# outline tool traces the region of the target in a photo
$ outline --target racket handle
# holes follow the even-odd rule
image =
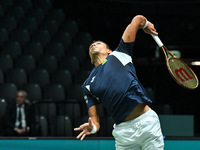
[[[164,45],[161,41],[159,37],[156,35],[151,34],[151,35],[159,47],[162,47]]]

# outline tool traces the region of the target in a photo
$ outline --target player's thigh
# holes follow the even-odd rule
[[[146,122],[144,122],[143,126],[144,132],[142,136],[141,135],[142,143],[141,141],[142,145],[142,150],[163,150],[164,146],[163,134],[162,133],[159,119],[156,113],[154,111],[150,116],[146,118]]]
[[[164,145],[163,136],[158,136],[160,137],[157,137],[151,140],[143,145],[142,150],[164,150]]]
[[[121,145],[116,143],[115,148],[116,146],[116,150],[142,150],[140,145],[136,144],[138,145]]]
[[[115,139],[115,144],[116,150],[141,150],[141,146],[136,142],[136,138],[132,138],[135,137],[136,137],[139,129],[137,128],[132,128],[129,126],[124,126],[126,127],[122,127],[114,128],[112,133]]]

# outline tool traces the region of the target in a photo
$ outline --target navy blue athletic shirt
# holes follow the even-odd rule
[[[125,43],[122,38],[118,46],[111,54],[107,56],[103,63],[93,69],[90,75],[83,84],[83,88],[84,98],[86,102],[88,109],[92,106],[98,104],[99,102],[102,103],[105,108],[110,114],[113,118],[116,124],[120,123],[128,116],[139,103],[148,103],[146,104],[153,102],[149,98],[144,88],[139,81],[137,77],[135,68],[132,62],[133,48],[134,42]]]

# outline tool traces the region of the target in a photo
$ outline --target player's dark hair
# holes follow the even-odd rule
[[[100,40],[95,41],[95,39],[91,44],[92,46],[92,44],[97,42],[101,42],[105,44],[107,49],[111,50],[109,46],[109,45],[104,42]]]

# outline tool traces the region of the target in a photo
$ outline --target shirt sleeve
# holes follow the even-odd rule
[[[83,93],[84,99],[87,105],[87,107],[88,109],[93,106],[99,103],[98,102],[98,101],[91,93],[84,85],[83,87]]]
[[[120,42],[118,46],[115,50],[115,51],[122,52],[126,54],[127,54],[132,57],[133,55],[133,47],[135,42],[127,42],[129,43],[123,42],[125,41],[121,38]]]

